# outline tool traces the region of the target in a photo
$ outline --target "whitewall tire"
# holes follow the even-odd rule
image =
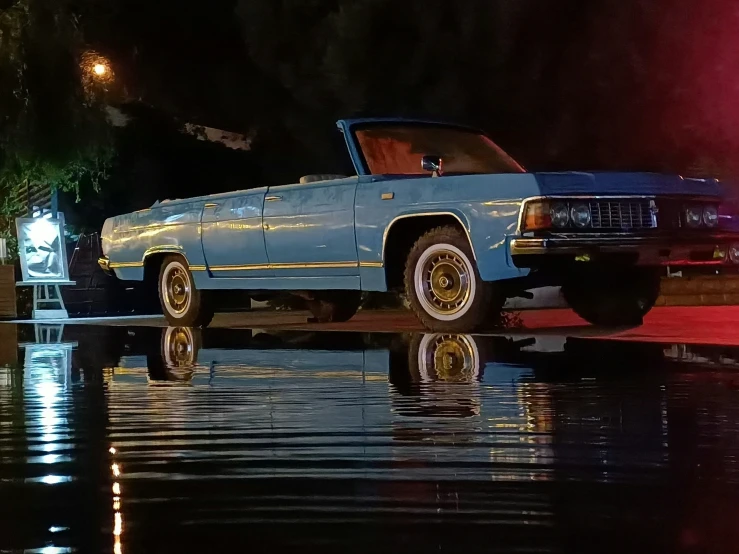
[[[492,284],[484,282],[480,277],[468,239],[462,231],[452,225],[431,230],[421,236],[411,249],[405,268],[405,283],[406,295],[414,312],[427,329],[439,332],[468,332],[476,330],[490,318],[491,311],[500,311],[503,302],[493,301],[497,297]]]
[[[180,326],[193,327],[206,326],[211,322],[214,315],[212,305],[207,299],[205,294],[196,287],[191,273],[187,264],[183,257],[174,255],[165,258],[160,271],[159,282],[159,295],[163,313],[171,326]]]

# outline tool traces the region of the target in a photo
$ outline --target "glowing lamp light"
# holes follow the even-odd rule
[[[123,531],[123,526],[122,515],[117,511],[114,515],[114,527],[113,534],[116,536],[120,536]]]
[[[93,72],[98,76],[103,76],[107,73],[108,69],[107,69],[106,65],[105,65],[101,63],[98,63],[93,66]]]

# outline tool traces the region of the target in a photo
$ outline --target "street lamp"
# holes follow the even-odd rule
[[[115,76],[113,67],[109,59],[95,51],[90,50],[83,53],[80,61],[80,65],[84,87],[88,93],[103,90],[115,81]]]

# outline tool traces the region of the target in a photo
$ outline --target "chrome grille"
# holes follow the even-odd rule
[[[646,229],[656,227],[656,221],[653,215],[652,206],[652,201],[648,199],[638,200],[606,200],[594,201],[589,203],[592,219],[592,228],[599,229]]]

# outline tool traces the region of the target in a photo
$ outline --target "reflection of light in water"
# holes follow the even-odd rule
[[[70,438],[67,422],[60,409],[71,368],[71,355],[74,344],[46,343],[40,341],[37,328],[37,343],[24,345],[25,354],[23,386],[25,402],[27,406],[26,427],[30,438],[29,451],[37,455],[27,457],[27,463],[32,467],[42,467],[43,476],[24,479],[25,483],[39,483],[52,486],[73,481],[73,476],[54,474],[52,466],[56,464],[72,461],[72,456],[61,452],[67,449],[68,445],[61,441]],[[45,554],[60,554],[73,552],[73,548],[48,545],[42,548],[23,551]],[[51,526],[48,531],[53,534],[67,531],[69,527]],[[58,340],[62,339],[59,331]]]
[[[69,482],[73,479],[68,476],[50,475],[46,475],[38,480],[43,483],[52,485],[61,483],[65,482]]]
[[[25,345],[25,360],[24,369],[26,389],[33,394],[28,397],[40,403],[41,409],[36,420],[28,421],[27,426],[31,428],[40,427],[40,445],[34,448],[47,453],[46,455],[29,457],[27,463],[32,464],[41,463],[45,465],[51,465],[72,460],[69,456],[50,453],[63,450],[67,447],[60,442],[65,436],[66,419],[60,416],[59,405],[62,401],[62,395],[67,383],[71,362],[72,344],[37,343]],[[49,473],[43,477],[26,480],[52,485],[72,481],[72,477]]]
[[[114,554],[122,554],[122,549],[121,536],[123,533],[123,521],[121,509],[121,487],[119,481],[114,481],[112,486],[113,498],[113,507],[114,515],[113,528],[114,546],[113,550]],[[122,472],[120,464],[113,460],[111,466],[111,470],[114,480],[121,476]],[[115,455],[118,451],[113,447],[109,447],[109,453]]]
[[[117,537],[119,537],[122,533],[122,529],[123,525],[122,521],[122,517],[120,512],[115,512],[114,517],[114,527],[113,534]]]
[[[550,480],[551,476],[547,467],[553,458],[551,424],[548,418],[551,409],[547,388],[540,389],[534,384],[521,380],[517,380],[500,390],[502,394],[496,403],[496,414],[487,418],[488,426],[496,435],[497,446],[490,448],[490,462],[497,463],[522,465],[519,472],[494,472],[491,480],[537,480]]]

